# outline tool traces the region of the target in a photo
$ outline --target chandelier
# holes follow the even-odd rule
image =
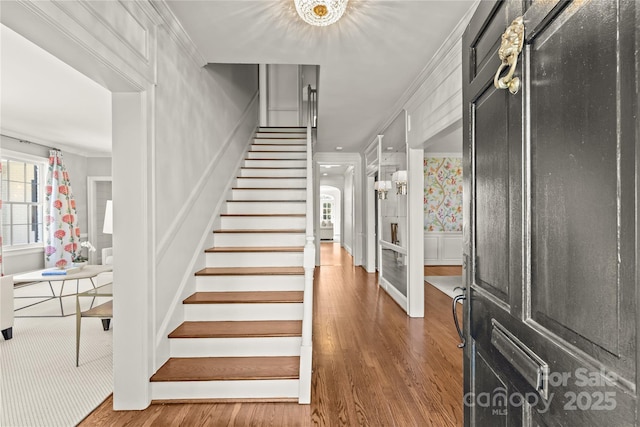
[[[319,26],[326,26],[334,23],[340,19],[345,11],[348,0],[294,0],[297,12],[304,21],[312,25]]]

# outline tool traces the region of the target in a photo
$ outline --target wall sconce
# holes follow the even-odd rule
[[[378,197],[383,200],[387,198],[387,192],[392,188],[392,184],[391,181],[376,181],[374,185],[375,190],[378,191]]]
[[[392,180],[395,182],[397,190],[397,194],[403,195],[407,195],[407,185],[408,179],[407,174],[407,170],[398,170],[392,174]]]

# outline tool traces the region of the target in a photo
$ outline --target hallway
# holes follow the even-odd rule
[[[316,270],[314,309],[314,343],[312,401],[311,405],[260,403],[179,404],[153,405],[143,411],[113,412],[111,397],[83,421],[80,426],[178,426],[306,426],[310,425],[331,426],[430,426],[445,427],[462,425],[462,352],[456,346],[458,339],[451,317],[451,299],[428,284],[425,290],[425,318],[411,319],[376,283],[376,275],[366,273],[364,269],[352,266],[352,259],[338,243],[321,243],[321,267]]]

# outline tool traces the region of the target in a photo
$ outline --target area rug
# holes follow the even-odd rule
[[[14,427],[34,427],[75,426],[101,403],[112,391],[112,331],[103,331],[100,319],[86,318],[82,320],[80,359],[80,367],[75,366],[76,325],[74,316],[63,317],[15,318],[13,339],[6,341],[0,338],[0,425]]]
[[[459,289],[454,291],[454,288],[463,286],[462,281],[462,276],[425,276],[423,281],[427,282],[433,286],[450,297],[453,298],[453,297],[462,293]]]

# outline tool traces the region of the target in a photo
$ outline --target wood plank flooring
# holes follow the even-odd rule
[[[316,271],[314,302],[314,350],[311,406],[294,403],[203,403],[155,404],[142,411],[113,411],[110,397],[82,422],[81,426],[382,426],[450,427],[462,425],[462,351],[456,347],[458,340],[451,316],[451,299],[430,285],[425,286],[425,318],[410,319],[377,284],[376,274],[368,274],[361,267],[353,267],[351,257],[335,243],[321,243],[322,265]]]

